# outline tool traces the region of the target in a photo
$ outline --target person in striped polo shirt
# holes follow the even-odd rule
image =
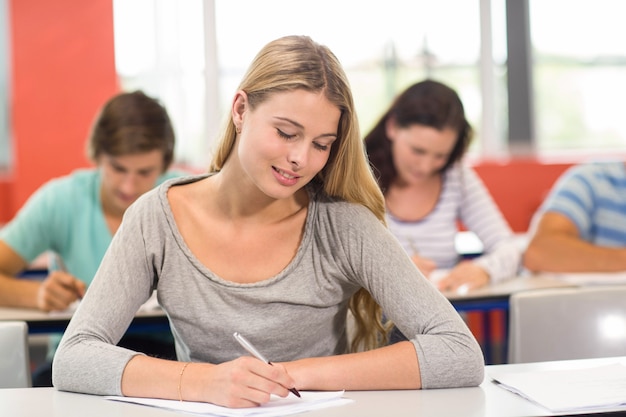
[[[529,230],[530,239],[523,258],[524,265],[529,271],[560,272],[614,272],[626,270],[626,168],[623,161],[595,161],[576,165],[568,169],[557,181],[534,217]]]

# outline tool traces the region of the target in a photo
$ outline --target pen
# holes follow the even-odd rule
[[[237,332],[236,331],[233,335],[238,342],[252,355],[258,359],[272,366],[272,363],[261,354],[244,336]],[[298,397],[301,397],[300,393],[298,392],[296,388],[291,388],[288,390]]]
[[[62,258],[59,254],[55,253],[51,253],[49,258],[49,262],[48,267],[49,271],[55,271],[68,272],[67,268]],[[79,299],[83,299],[77,288],[75,288],[76,294]]]

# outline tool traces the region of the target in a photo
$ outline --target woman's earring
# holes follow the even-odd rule
[[[238,135],[241,134],[241,128],[237,126],[236,127],[236,132]]]

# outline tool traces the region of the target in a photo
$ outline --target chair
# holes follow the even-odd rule
[[[548,289],[515,293],[510,298],[508,363],[516,363],[621,356],[626,356],[626,285],[622,286],[602,286]]]
[[[28,327],[25,321],[0,321],[0,388],[28,388],[32,386],[30,368],[28,337]]]

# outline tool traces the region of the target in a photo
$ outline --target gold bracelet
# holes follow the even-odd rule
[[[186,362],[183,366],[180,372],[179,377],[178,389],[179,399],[181,403],[183,401],[182,396],[181,389],[182,381],[182,377],[184,372],[186,368],[190,363],[191,362]]]

